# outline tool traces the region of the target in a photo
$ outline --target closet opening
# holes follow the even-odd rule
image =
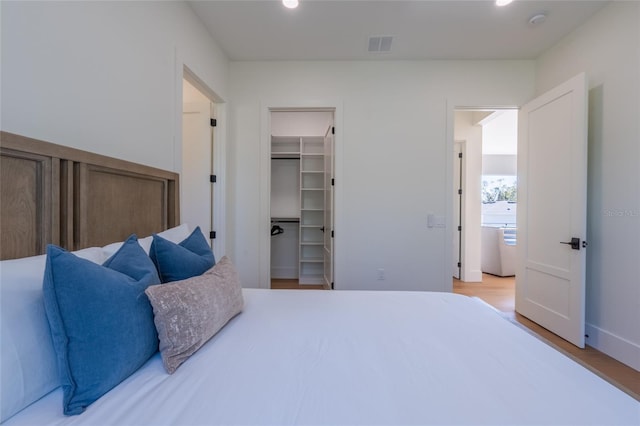
[[[333,281],[333,192],[334,110],[290,110],[272,109],[270,113],[271,135],[270,145],[271,149],[270,210],[270,260],[271,289],[331,289]]]

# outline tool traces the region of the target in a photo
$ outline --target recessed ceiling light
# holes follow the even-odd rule
[[[496,0],[496,5],[499,6],[505,6],[511,3],[512,3],[513,0]]]
[[[282,0],[283,5],[288,8],[293,9],[298,7],[299,3],[299,1],[297,0]]]

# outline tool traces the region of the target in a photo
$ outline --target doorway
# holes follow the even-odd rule
[[[452,273],[454,280],[454,291],[467,285],[494,287],[498,281],[504,289],[501,296],[508,301],[501,304],[512,308],[515,303],[514,281],[516,260],[516,241],[517,109],[461,109],[455,111],[454,128],[453,183],[453,209]]]
[[[270,186],[269,190],[270,220],[270,288],[307,289],[331,289],[333,282],[333,169],[333,153],[334,109],[270,109]]]
[[[516,275],[516,311],[579,347],[585,347],[585,292],[586,250],[587,136],[588,89],[586,74],[581,73],[531,100],[518,110],[518,154],[517,167],[519,200]],[[454,129],[459,108],[452,105],[447,114],[448,132],[448,181],[453,189],[453,145],[456,138]],[[447,209],[449,220],[453,220],[453,191],[448,191]],[[446,258],[452,255],[452,240],[446,239]],[[467,232],[472,231],[473,227],[467,227]],[[475,191],[467,191],[468,196]],[[463,266],[468,259],[463,258]]]

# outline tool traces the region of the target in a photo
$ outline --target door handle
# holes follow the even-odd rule
[[[573,250],[580,250],[580,239],[576,237],[572,237],[570,242],[560,242],[561,244],[565,244],[570,245]]]

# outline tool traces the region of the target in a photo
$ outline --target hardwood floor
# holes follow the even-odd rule
[[[628,393],[636,399],[640,400],[640,373],[588,345],[584,349],[580,349],[519,314],[515,312],[515,277],[498,277],[483,273],[483,281],[479,283],[465,283],[453,278],[453,292],[473,297],[477,297],[505,314],[505,317],[520,325],[530,332],[557,349],[571,357],[592,371]]]
[[[289,289],[312,290],[323,290],[326,288],[322,285],[313,285],[299,284],[298,279],[271,279],[271,289]]]

